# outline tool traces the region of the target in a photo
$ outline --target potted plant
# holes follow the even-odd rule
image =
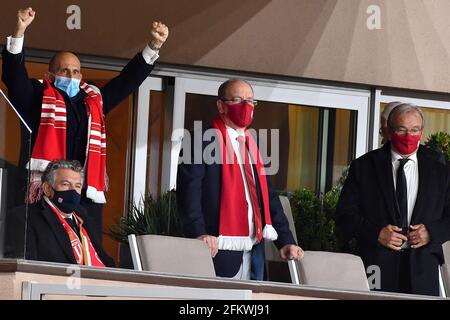
[[[325,193],[316,193],[311,190],[305,188],[294,192],[289,195],[298,240],[301,247],[306,250],[312,250],[340,252],[349,245],[344,244],[341,236],[336,228],[335,217],[335,211],[343,185],[348,174],[348,167],[343,173],[338,182],[331,190]]]
[[[442,153],[445,157],[447,161],[447,163],[450,163],[450,134],[446,132],[436,132],[438,133],[431,134],[427,141],[425,142],[425,146],[426,146],[437,152],[438,152]]]
[[[111,227],[107,233],[113,239],[120,242],[120,249],[119,266],[126,268],[132,268],[131,257],[128,245],[128,234],[143,235],[152,234],[174,236],[182,236],[181,225],[177,210],[176,201],[176,194],[174,189],[163,194],[156,198],[150,195],[141,198],[140,203],[130,203],[128,210],[126,215],[122,217]]]

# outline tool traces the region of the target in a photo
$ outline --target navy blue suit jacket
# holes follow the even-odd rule
[[[219,236],[219,222],[220,204],[222,181],[222,170],[221,165],[216,163],[210,164],[206,164],[202,156],[199,159],[201,163],[197,164],[180,163],[178,167],[177,178],[177,197],[178,211],[182,220],[184,233],[186,237],[195,238],[202,235],[206,235]],[[295,241],[289,229],[289,225],[278,196],[269,185],[269,191],[270,213],[273,226],[278,234],[278,238],[275,242],[275,245],[280,248],[288,244],[295,244]],[[243,251],[236,251],[220,250],[214,259],[215,270],[218,276],[229,277],[233,277],[238,271],[242,262]],[[190,147],[187,143],[189,139],[184,139],[183,146],[180,155],[181,159],[186,156],[182,152],[190,151],[193,160],[194,156],[194,142]],[[202,147],[197,150],[198,154],[202,155],[205,147],[212,143],[216,143],[217,140],[213,138],[213,142],[205,141],[198,145]],[[261,193],[258,178],[256,181],[258,194],[261,202]],[[264,240],[258,245],[263,246]],[[219,150],[217,147],[212,149]],[[194,137],[193,133],[190,137]],[[214,151],[212,155],[214,158]]]

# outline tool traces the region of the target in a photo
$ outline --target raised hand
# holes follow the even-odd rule
[[[161,22],[160,21],[158,22],[154,22],[152,23],[152,27],[151,34],[152,38],[150,42],[150,47],[153,49],[159,50],[166,40],[169,34],[169,30],[167,26]]]
[[[22,37],[24,35],[25,31],[30,24],[31,24],[35,17],[35,11],[30,7],[29,7],[25,9],[20,9],[17,14],[17,23],[16,28],[13,34],[13,37],[18,38]]]

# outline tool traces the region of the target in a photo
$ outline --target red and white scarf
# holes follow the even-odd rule
[[[213,120],[212,127],[216,129],[222,158],[222,176],[219,225],[218,247],[222,250],[245,251],[251,250],[253,245],[251,237],[248,216],[248,207],[245,195],[245,189],[240,165],[238,161],[224,123],[222,119],[218,116]],[[266,175],[261,156],[257,146],[251,135],[250,135],[246,129],[245,134],[248,141],[250,155],[252,159],[256,159],[256,175],[255,179],[258,179],[262,195],[262,212],[264,216],[262,220],[265,224],[263,228],[263,239],[275,240],[279,237],[272,225],[270,213],[269,196]]]
[[[71,245],[77,264],[81,265],[101,267],[105,267],[105,266],[99,257],[83,225],[84,224],[83,220],[74,213],[71,215],[75,218],[75,222],[79,229],[80,233],[80,238],[64,218],[52,202],[44,195],[44,199],[51,209],[55,214],[58,218],[62,224],[69,237]]]
[[[28,167],[31,172],[30,188],[28,198],[29,202],[33,203],[40,199],[42,194],[40,187],[40,177],[50,161],[61,159],[66,159],[66,138],[67,116],[66,107],[63,96],[46,80],[44,80],[44,93],[41,112],[41,118],[36,140]],[[87,94],[84,99],[88,116],[88,129],[87,140],[86,161],[84,165],[85,172],[87,172],[86,181],[87,190],[85,195],[97,203],[105,203],[106,201],[104,194],[106,174],[106,136],[105,123],[103,113],[103,102],[100,94],[85,82],[80,82],[80,88]]]

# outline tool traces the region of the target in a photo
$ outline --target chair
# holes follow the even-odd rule
[[[444,258],[444,264],[450,265],[450,241],[448,241],[444,243],[443,242],[442,247]]]
[[[273,241],[265,241],[265,252],[266,264],[267,276],[269,281],[287,282],[291,282],[289,271],[285,261],[281,259],[278,248],[274,245]],[[283,209],[289,223],[289,228],[293,235],[295,241],[297,242],[297,239],[294,221],[290,204],[289,199],[285,196],[279,196],[280,201],[282,205]]]
[[[316,251],[305,251],[304,257],[299,261],[288,261],[293,282],[297,284],[302,284],[320,287],[348,290],[370,291],[363,262],[359,256],[344,253],[340,253]]]
[[[210,250],[204,242],[196,239],[192,239],[177,237],[154,235],[145,235],[137,236],[133,234],[128,236],[134,267],[135,270],[140,270],[169,273],[183,275],[215,277],[215,272]]]
[[[440,271],[442,282],[443,288],[441,289],[442,293],[442,296],[446,297],[450,297],[450,241],[446,241],[448,242],[443,243],[442,247],[444,259],[444,264],[440,266]]]

